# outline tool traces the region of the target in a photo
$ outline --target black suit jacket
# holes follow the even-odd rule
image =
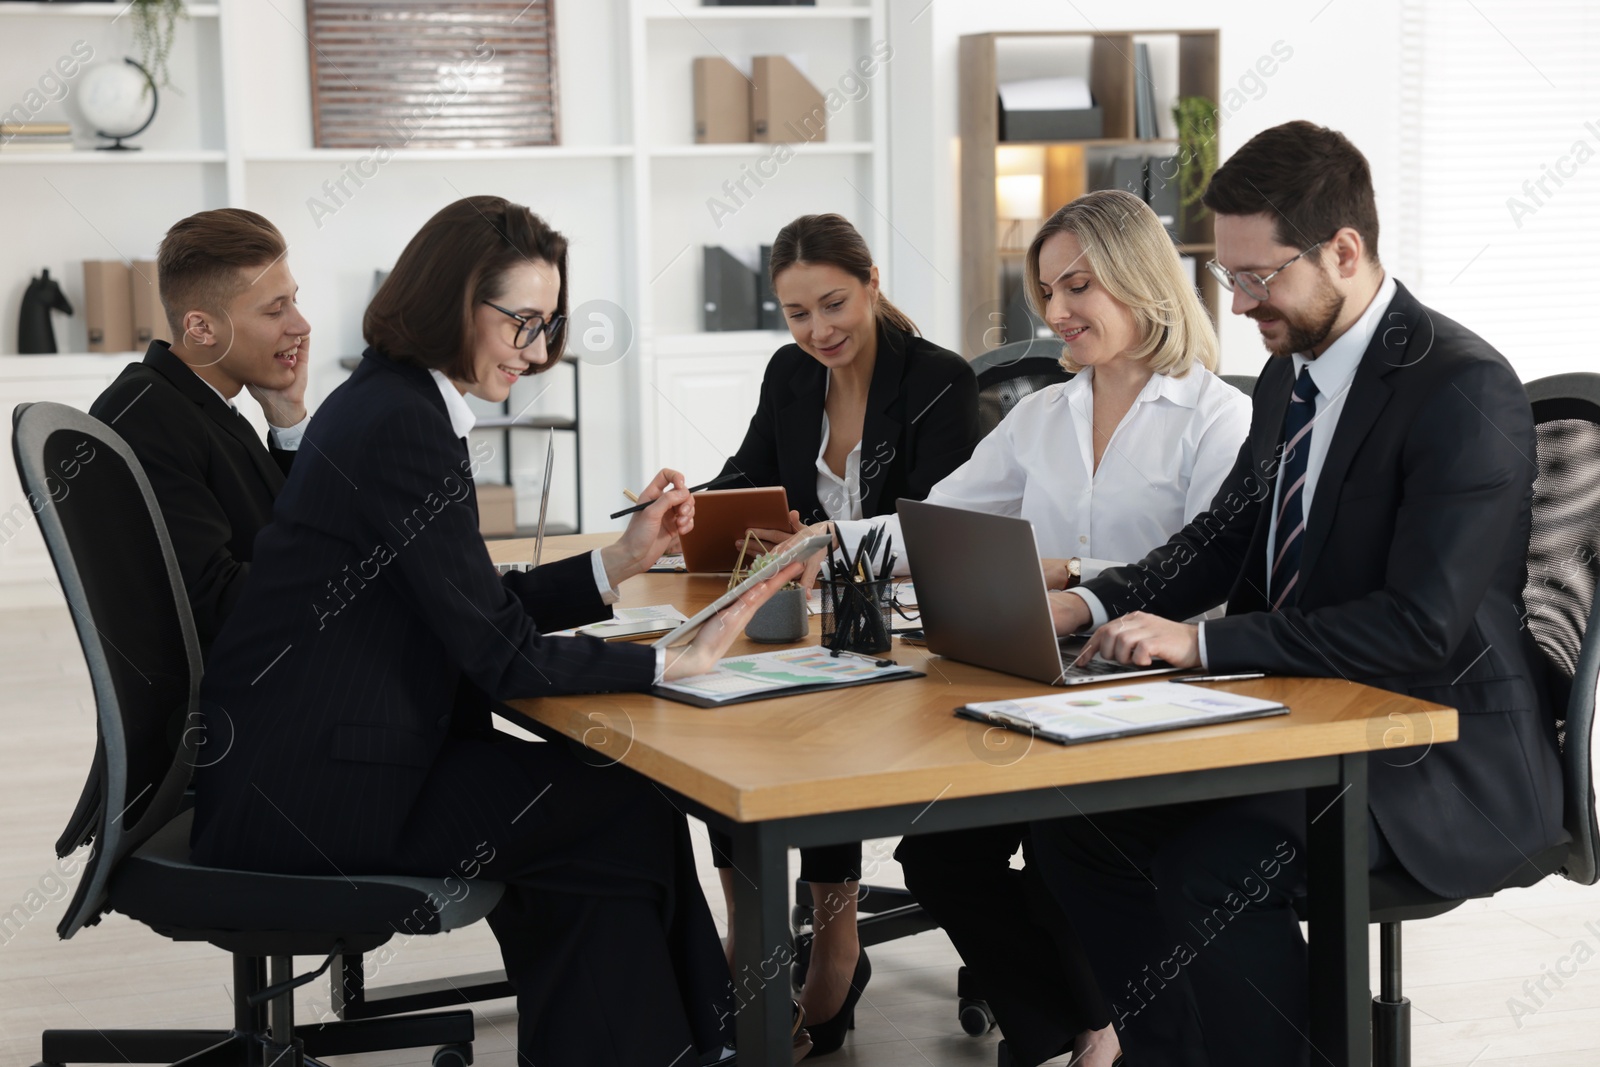
[[[1370,759],[1370,807],[1403,866],[1429,890],[1452,897],[1489,890],[1532,854],[1563,839],[1561,779],[1540,654],[1523,620],[1536,438],[1526,393],[1506,360],[1480,337],[1422,305],[1400,285],[1353,378],[1317,483],[1306,526],[1298,605],[1277,614],[1268,610],[1266,548],[1285,409],[1294,383],[1290,359],[1269,360],[1254,391],[1252,431],[1211,508],[1143,560],[1085,583],[1114,617],[1136,609],[1185,619],[1227,600],[1227,616],[1204,624],[1209,669],[1223,673],[1252,668],[1289,675],[1339,677],[1455,707],[1461,712],[1458,742],[1377,752]]]
[[[487,731],[489,701],[548,694],[649,689],[656,660],[650,647],[580,638],[546,638],[539,633],[611,616],[594,582],[588,554],[501,578],[480,535],[468,447],[452,430],[443,400],[428,373],[369,352],[352,376],[320,408],[307,431],[308,458],[295,467],[257,544],[253,577],[208,657],[202,695],[208,751],[196,776],[195,855],[258,869],[326,873],[329,859],[345,870],[379,871],[403,861],[402,829],[450,738]]]
[[[91,406],[91,414],[110,425],[130,445],[150,481],[165,519],[187,590],[202,648],[208,648],[240,597],[251,566],[255,537],[270,519],[274,502],[296,453],[266,447],[247,419],[236,413],[162,341],[154,341],[142,362],[128,366]]]
[[[918,336],[902,332],[880,320],[877,355],[869,390],[861,447],[861,498],[864,518],[893,513],[897,498],[924,499],[934,485],[967,460],[979,438],[976,379],[965,359]],[[828,371],[796,344],[788,344],[772,355],[763,380],[758,407],[738,452],[725,464],[722,474],[743,476],[721,488],[783,485],[791,506],[807,524],[828,519],[817,494],[816,458],[822,446],[821,431]]]

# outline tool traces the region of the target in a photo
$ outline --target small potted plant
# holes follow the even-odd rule
[[[171,86],[168,61],[175,36],[178,18],[187,18],[185,0],[133,0],[134,29],[135,41],[141,53],[143,65],[157,85],[163,89]]]
[[[790,581],[774,593],[769,600],[753,613],[744,631],[746,637],[755,642],[778,644],[794,644],[805,640],[809,633],[809,620],[806,594],[798,581]],[[769,552],[757,556],[742,574],[736,564],[730,588],[760,570],[774,559],[774,554]]]

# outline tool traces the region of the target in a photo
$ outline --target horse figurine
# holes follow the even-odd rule
[[[75,313],[56,280],[51,278],[48,269],[44,269],[40,277],[32,279],[23,297],[19,319],[18,350],[19,354],[55,354],[57,349],[50,312],[54,310],[70,315]]]

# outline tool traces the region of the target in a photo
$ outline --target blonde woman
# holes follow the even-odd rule
[[[1045,222],[1026,253],[1026,282],[1036,309],[1064,343],[1062,362],[1076,377],[1026,397],[976,448],[971,459],[932,488],[930,503],[1022,517],[1032,521],[1051,587],[1063,588],[1118,562],[1142,558],[1209,505],[1249,431],[1250,400],[1219,378],[1216,334],[1165,230],[1146,203],[1123,191],[1097,191],[1071,202]],[[1009,862],[1019,847],[1029,854],[1024,826],[1015,825],[906,837],[897,850],[908,887],[947,931],[996,1016],[1014,1063],[1028,1067],[1072,1050],[1080,1067],[1107,1067],[1119,1058],[1109,1013],[1069,923],[1028,867],[1015,872]],[[837,536],[851,545],[873,525],[896,523],[896,519],[833,523]],[[912,567],[896,535],[900,574]]]

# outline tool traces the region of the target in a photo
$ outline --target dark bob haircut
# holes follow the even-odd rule
[[[427,221],[402,251],[394,268],[370,302],[362,324],[366,344],[387,357],[427,369],[436,369],[456,381],[474,382],[473,357],[476,346],[475,310],[483,302],[503,299],[506,273],[520,264],[535,261],[554,263],[559,273],[559,296],[553,312],[565,317],[568,305],[567,240],[528,208],[496,196],[472,196],[451,203]],[[552,368],[562,357],[567,331],[564,327],[546,340],[548,360],[530,367],[529,375]]]

